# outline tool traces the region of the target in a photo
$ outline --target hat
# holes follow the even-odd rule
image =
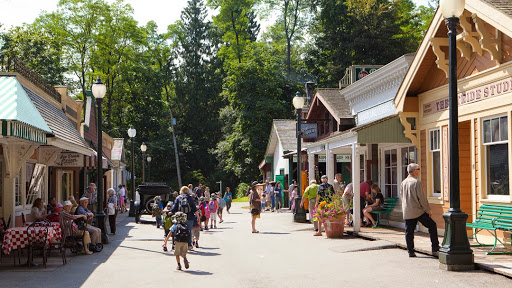
[[[79,201],[89,200],[89,198],[85,197],[81,197]]]
[[[59,207],[55,207],[52,209],[52,213],[59,213],[60,212],[60,208]]]
[[[178,212],[172,216],[172,222],[175,223],[185,223],[187,220],[187,215],[185,213],[181,212]]]
[[[253,187],[259,184],[258,181],[254,181],[252,184]]]
[[[72,201],[67,200],[65,202],[64,200],[64,205],[62,206],[71,206],[74,205],[70,202]]]
[[[61,208],[63,207],[63,205],[59,203],[56,205],[56,207]]]

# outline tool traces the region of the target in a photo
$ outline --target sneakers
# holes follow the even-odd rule
[[[176,269],[177,270],[181,271],[182,270],[181,265],[179,262]]]
[[[185,256],[184,260],[184,264],[186,269],[190,268],[189,267],[189,262],[187,258]]]
[[[163,251],[165,252],[169,251],[168,250],[167,246],[164,245],[163,247]]]
[[[213,229],[214,227],[212,224],[210,227],[210,229]],[[215,228],[216,228],[217,227],[215,227]]]
[[[221,218],[219,222],[219,223],[223,223],[224,222]]]
[[[198,248],[199,248],[198,241],[195,242],[195,247]]]
[[[217,226],[215,224],[214,228],[217,229]]]

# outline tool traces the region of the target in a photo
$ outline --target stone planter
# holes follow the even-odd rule
[[[325,230],[327,238],[340,238],[343,236],[345,223],[345,215],[339,215],[338,219],[330,220],[331,221],[328,220],[324,223],[326,223],[326,230]]]

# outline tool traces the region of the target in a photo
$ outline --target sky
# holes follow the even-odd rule
[[[167,31],[167,26],[179,20],[181,11],[187,4],[187,0],[125,0],[125,2],[130,4],[134,10],[134,18],[138,21],[140,25],[144,25],[152,19],[157,23],[160,33]],[[59,0],[0,0],[0,24],[4,24],[3,29],[7,29],[13,26],[18,26],[24,23],[32,23],[42,11],[46,11],[51,12],[55,10]],[[412,0],[418,5],[426,5],[429,0]],[[112,0],[105,0],[108,2],[115,2]],[[262,23],[263,28],[268,25]]]

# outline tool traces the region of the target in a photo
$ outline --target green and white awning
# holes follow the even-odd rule
[[[17,79],[13,76],[0,76],[0,124],[1,135],[6,136],[10,136],[42,144],[46,144],[46,134],[52,134],[51,130]]]

